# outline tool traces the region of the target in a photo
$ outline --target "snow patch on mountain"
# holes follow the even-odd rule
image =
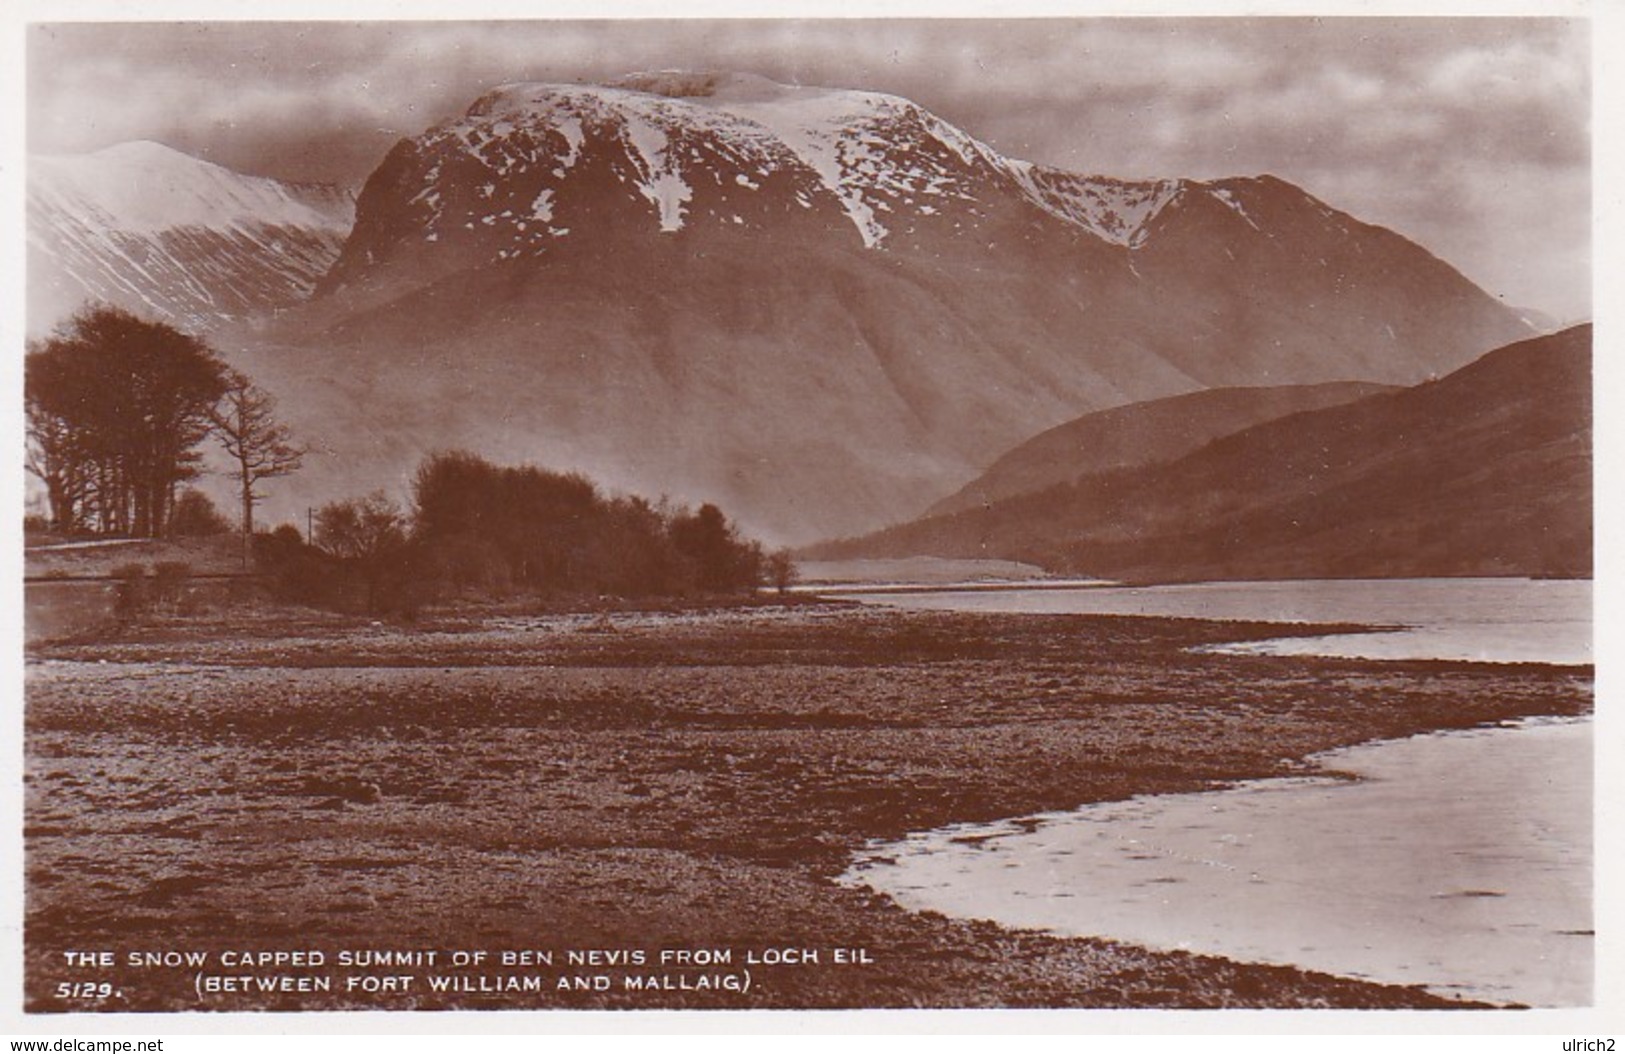
[[[553,189],[543,188],[537,195],[533,203],[532,212],[532,218],[545,223],[552,220],[552,207]]]
[[[672,232],[682,229],[684,205],[691,199],[692,190],[677,171],[675,152],[664,130],[640,114],[628,114],[621,132],[629,148],[629,157],[638,168],[641,179],[639,190],[658,209],[661,231]]]
[[[567,175],[595,148],[614,142],[625,161],[614,161],[616,176],[654,207],[661,232],[682,230],[693,195],[692,177],[709,163],[696,150],[700,142],[723,154],[721,161],[738,170],[743,188],[760,189],[759,179],[790,160],[788,151],[766,130],[734,116],[684,104],[665,97],[619,87],[516,83],[499,86],[478,99],[463,117],[428,133],[420,143],[432,157],[448,144],[505,173],[508,160],[517,156],[552,182],[547,196],[549,220],[556,212]],[[423,176],[426,182],[440,179],[442,164],[438,162]],[[531,240],[543,232],[520,229]],[[479,219],[470,215],[449,217],[453,221]]]
[[[1007,167],[1011,162],[978,140],[929,111],[908,104],[918,112],[932,135],[956,153],[967,166],[985,164],[997,167]]]
[[[1144,244],[1152,220],[1190,187],[1183,180],[1126,181],[1097,176],[1082,176],[1021,161],[1009,161],[1009,165],[1033,201],[1058,218],[1080,227],[1109,242],[1132,248]]]
[[[864,93],[823,91],[819,89],[786,89],[772,98],[726,101],[728,111],[769,131],[801,161],[815,172],[824,186],[838,198],[868,248],[878,246],[888,233],[851,174],[863,171],[867,154],[861,138],[851,127],[861,118],[873,111],[873,99]]]
[[[581,148],[585,140],[580,121],[568,116],[561,116],[554,127],[567,143],[567,152],[558,162],[565,171],[574,166],[580,156]]]
[[[644,196],[654,204],[659,212],[662,232],[674,232],[682,228],[684,209],[692,194],[691,188],[675,173],[663,172],[650,178],[641,188]]]
[[[1239,216],[1251,227],[1255,230],[1261,230],[1258,224],[1250,215],[1243,204],[1231,189],[1224,187],[1209,187],[1209,194]]]
[[[300,228],[348,228],[354,221],[354,200],[349,194],[311,188],[302,193],[300,187],[267,178],[247,176],[150,141],[122,143],[84,155],[40,156],[29,159],[29,193],[42,207],[61,209],[89,226],[143,236],[190,226],[217,229],[275,225]]]
[[[973,137],[906,99],[883,93],[776,85],[759,77],[724,80],[705,103],[746,118],[773,132],[836,195],[868,248],[878,247],[889,233],[876,212],[906,213],[917,196],[933,195],[975,200],[967,185],[967,173],[944,168],[931,157],[931,143],[941,145],[974,178],[1007,179],[1005,159]]]
[[[933,150],[982,178],[1009,179],[1005,160],[986,145],[907,100],[883,93],[781,85],[754,75],[663,71],[631,75],[605,86],[512,83],[493,90],[472,106],[465,118],[430,138],[453,135],[484,159],[504,152],[495,142],[513,130],[552,129],[562,136],[568,148],[556,161],[555,177],[575,164],[593,128],[614,128],[627,145],[643,196],[658,206],[662,230],[680,229],[693,191],[684,170],[690,159],[672,144],[701,140],[724,153],[737,169],[735,184],[750,190],[760,190],[762,178],[788,166],[807,171],[835,198],[867,247],[878,247],[890,233],[878,213],[904,211],[916,196],[932,195],[974,200],[964,171],[955,172],[932,156]]]

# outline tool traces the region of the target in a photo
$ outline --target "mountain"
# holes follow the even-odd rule
[[[1393,232],[1362,223],[1277,178],[1129,181],[1074,175],[1007,158],[908,100],[876,93],[779,85],[743,74],[658,73],[603,86],[510,84],[486,93],[461,116],[395,146],[362,188],[351,235],[308,306],[287,314],[252,351],[254,375],[275,386],[296,422],[329,457],[308,459],[304,480],[342,493],[403,479],[426,451],[463,446],[496,460],[584,470],[614,487],[720,504],[769,541],[804,541],[896,523],[952,492],[1017,443],[1086,412],[1218,386],[1304,384],[1351,380],[1408,384],[1454,369],[1489,348],[1529,334],[1523,322],[1440,260]]]
[[[1335,382],[1323,384],[1253,388],[1216,388],[1093,413],[1041,433],[998,459],[980,477],[928,509],[925,516],[939,516],[984,506],[1025,493],[1042,490],[1105,471],[1141,467],[1177,459],[1218,438],[1269,420],[1306,410],[1350,402],[1385,390],[1385,386],[1360,382]]]
[[[338,255],[353,219],[352,193],[326,185],[294,184],[240,174],[153,142],[129,142],[84,155],[30,158],[27,173],[29,331],[43,334],[89,300],[107,302],[194,332],[240,322],[304,301]]]
[[[1504,347],[1437,381],[1270,421],[1228,436],[1170,463],[1106,473],[953,515],[923,520],[858,540],[819,548],[818,556],[976,555],[1037,562],[1052,569],[1134,581],[1179,581],[1216,579],[1486,575],[1582,576],[1591,574],[1591,327],[1583,326]]]

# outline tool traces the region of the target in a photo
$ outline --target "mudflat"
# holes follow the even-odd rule
[[[133,627],[97,639],[32,644],[25,679],[26,1000],[29,1010],[1023,1007],[1443,1007],[1467,1005],[1409,988],[910,913],[883,897],[833,882],[865,843],[953,823],[982,821],[1301,772],[1306,755],[1370,740],[1539,715],[1579,715],[1592,709],[1590,669],[1193,653],[1202,644],[1328,632],[1327,628],[1131,617],[962,614],[800,603],[688,611],[443,615],[400,626],[296,612],[231,612]]]

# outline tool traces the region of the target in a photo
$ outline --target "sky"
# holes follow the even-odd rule
[[[727,69],[754,72],[785,82],[886,91],[912,98],[1005,154],[1088,173],[1131,178],[1275,174],[1363,220],[1393,228],[1425,246],[1507,303],[1569,322],[1591,316],[1590,27],[1584,18],[952,18],[829,20],[747,19],[315,23],[36,23],[27,30],[26,133],[30,153],[77,153],[132,139],[152,139],[247,173],[359,185],[393,143],[455,116],[492,85],[514,81],[594,82],[648,69]]]

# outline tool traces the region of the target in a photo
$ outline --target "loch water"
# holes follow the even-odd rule
[[[1364,744],[1311,758],[1324,775],[1257,781],[1222,790],[1093,804],[1079,810],[922,832],[863,852],[842,879],[887,893],[905,907],[1052,931],[1301,967],[1497,1003],[1549,1007],[1585,1006],[1593,1002],[1592,720],[1548,718]],[[1583,664],[1591,659],[1590,582],[1457,579],[1380,582],[1217,583],[1149,588],[941,591],[863,596],[865,602],[924,609],[1106,613],[1293,622],[1355,622],[1396,627],[1381,633],[1289,638],[1213,649],[1363,657]]]

